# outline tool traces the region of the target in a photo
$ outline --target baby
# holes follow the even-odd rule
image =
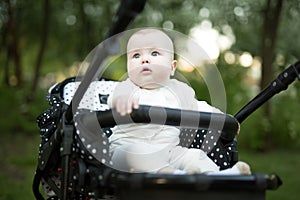
[[[147,105],[165,107],[207,112],[214,112],[221,113],[221,111],[209,105],[204,101],[198,101],[195,97],[195,93],[193,89],[186,84],[174,79],[169,78],[175,73],[177,62],[174,58],[174,48],[173,43],[169,36],[160,30],[152,28],[147,28],[135,32],[129,39],[127,45],[127,61],[128,79],[122,82],[118,83],[113,93],[108,99],[108,103],[111,108],[115,108],[121,115],[129,114],[140,105]],[[149,124],[130,124],[126,125],[120,125],[113,128],[113,133],[109,138],[112,156],[112,160],[116,169],[124,171],[135,172],[168,173],[176,174],[195,173],[218,174],[250,174],[250,167],[244,162],[239,162],[231,168],[226,170],[220,171],[218,166],[200,149],[191,149],[179,146],[179,137],[180,131],[177,127]]]

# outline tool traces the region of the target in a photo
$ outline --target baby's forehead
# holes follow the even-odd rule
[[[166,34],[161,31],[157,30],[143,30],[135,33],[131,36],[128,42],[127,47],[127,51],[131,51],[135,49],[149,49],[153,48],[154,49],[158,49],[173,52],[174,49],[172,41]]]
[[[155,51],[168,53],[172,53],[172,54],[174,53],[172,49],[170,49],[158,46],[153,46],[153,45],[151,46],[132,46],[132,48],[127,48],[127,53],[132,53],[139,52],[145,50],[150,52],[151,51]]]

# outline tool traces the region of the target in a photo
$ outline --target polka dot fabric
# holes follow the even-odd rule
[[[77,119],[80,115],[89,114],[94,115],[96,113],[92,111],[103,111],[109,109],[107,105],[107,99],[114,89],[117,83],[118,82],[99,80],[91,83],[84,95],[74,116],[74,128],[75,126],[74,142],[72,148],[72,153],[74,157],[87,163],[94,164],[97,166],[103,166],[102,164],[108,166],[112,166],[113,164],[110,159],[108,138],[112,133],[111,128],[101,128],[95,117],[95,122],[92,127],[86,127]],[[48,109],[37,118],[37,122],[40,129],[40,133],[42,140],[39,153],[39,168],[43,169],[47,162],[54,162],[58,163],[59,158],[53,159],[49,161],[50,151],[52,144],[53,135],[59,124],[62,113],[66,110],[72,99],[80,83],[75,81],[75,78],[72,78],[51,88],[49,95],[47,96],[47,100],[52,107]],[[181,128],[180,145],[185,147],[202,149],[221,169],[225,169],[231,166],[232,160],[232,150],[235,149],[235,143],[231,142],[223,143],[225,142],[220,139],[221,131],[217,130],[198,130]],[[53,168],[53,173],[47,176],[57,184],[60,185],[59,173],[57,173],[57,164],[55,164]],[[56,199],[55,195],[53,196],[53,192],[47,183],[43,181],[43,186],[50,199]],[[58,158],[60,154],[59,152],[55,154]]]
[[[234,143],[230,142],[224,145],[221,141],[220,139],[221,131],[217,131],[201,129],[197,130],[191,129],[181,129],[180,140],[180,145],[189,148],[193,148],[202,149],[220,168],[221,169],[225,169],[230,167],[231,165],[232,151]]]
[[[107,105],[107,98],[109,94],[111,94],[115,87],[117,82],[111,81],[95,81],[97,82],[92,82],[87,90],[84,95],[80,103],[78,108],[81,109],[87,109],[95,111],[101,111],[109,109]],[[78,82],[71,82],[65,86],[63,94],[64,101],[66,104],[70,104],[74,94],[78,88],[78,87],[80,83]]]
[[[111,135],[111,130],[107,128],[103,129],[99,126],[95,115],[95,121],[93,125],[94,127],[92,132],[89,128],[85,127],[77,120],[77,116],[80,115],[95,111],[103,111],[109,109],[107,105],[107,97],[111,94],[115,87],[117,82],[111,81],[106,81],[98,81],[92,82],[88,88],[79,104],[78,110],[74,117],[76,131],[75,140],[76,145],[74,149],[79,153],[82,159],[91,161],[95,159],[105,165],[112,166],[109,154],[109,144],[107,136]],[[70,104],[71,101],[80,83],[78,82],[71,82],[64,87],[63,97],[65,104]]]
[[[74,151],[76,151],[76,153],[80,155],[80,158],[84,160],[93,162],[94,158],[95,159],[101,163],[106,165],[108,166],[112,166],[112,163],[110,159],[109,150],[109,145],[108,138],[98,124],[98,123],[97,119],[92,126],[96,126],[92,128],[90,127],[86,127],[82,124],[81,124],[80,120],[77,120],[77,116],[84,115],[84,114],[90,112],[86,110],[83,110],[76,113],[74,118],[76,131],[75,140],[75,144]],[[95,118],[96,119],[96,115]]]
[[[76,116],[80,113],[101,110],[108,110],[107,101],[107,97],[113,90],[117,82],[109,81],[98,81],[92,82],[79,105],[79,110],[74,117],[76,134],[74,136],[74,143],[72,149],[72,154],[79,159],[83,160],[86,162],[93,163],[101,167],[100,163],[110,166],[112,165],[109,154],[108,139],[107,135],[111,135],[111,130],[98,128],[96,132],[91,132],[82,128],[76,121]],[[39,169],[43,170],[47,164],[47,163],[51,165],[51,170],[49,170],[47,177],[53,181],[58,188],[60,185],[60,175],[58,163],[60,154],[59,151],[64,150],[61,148],[55,151],[54,155],[53,152],[54,146],[54,134],[59,125],[62,114],[66,110],[72,99],[80,83],[75,81],[75,78],[71,78],[61,83],[57,84],[50,89],[46,99],[51,106],[51,107],[37,117],[37,123],[40,129],[41,142],[40,146],[38,164]],[[42,179],[42,186],[49,199],[56,199],[57,197],[47,182]]]
[[[57,125],[62,112],[62,103],[60,98],[56,96],[49,96],[48,98],[47,96],[49,104],[52,106],[52,107],[43,112],[42,114],[37,117],[37,122],[38,126],[40,129],[40,135],[42,139],[42,143],[47,142],[49,138],[54,132],[57,128]]]

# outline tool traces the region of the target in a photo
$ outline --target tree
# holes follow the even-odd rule
[[[43,11],[44,14],[43,19],[43,23],[41,33],[41,37],[40,46],[36,62],[35,69],[33,77],[33,81],[32,85],[31,94],[30,96],[33,100],[35,95],[38,83],[39,77],[40,79],[40,75],[42,60],[43,56],[45,51],[46,45],[49,29],[49,25],[50,9],[50,4],[49,0],[44,0]]]
[[[67,71],[82,61],[94,47],[102,41],[112,22],[112,18],[120,2],[112,0],[101,1],[95,0],[77,1],[73,0],[51,1],[51,15],[50,13],[50,0],[38,1],[27,0],[17,1],[6,0],[0,3],[0,28],[1,32],[0,61],[3,66],[0,70],[1,78],[4,77],[3,82],[9,84],[13,80],[18,80],[14,83],[19,84],[23,82],[26,89],[30,88],[33,93],[40,87],[39,80],[46,82],[48,73],[52,77],[57,77],[58,72],[64,76],[71,76]],[[300,5],[299,0],[284,1],[280,0],[267,0],[263,1],[241,0],[214,1],[210,0],[148,0],[144,10],[127,29],[153,26],[154,27],[165,27],[188,35],[191,28],[206,20],[210,21],[213,28],[226,35],[228,29],[234,36],[235,41],[230,50],[237,56],[246,51],[256,58],[260,59],[262,63],[262,81],[260,85],[262,90],[278,72],[288,65],[300,59],[300,40],[298,36],[300,27],[299,19],[300,15]],[[247,82],[247,68],[241,68],[238,62],[231,64],[226,63],[222,56],[215,62],[222,73],[225,82],[232,91],[227,91],[232,105],[231,112],[235,112],[241,106],[247,103],[254,96],[252,83]],[[270,111],[275,112],[272,100],[266,108],[267,118]],[[265,140],[263,131],[257,131],[261,140]],[[277,135],[277,131],[272,124],[268,127]],[[299,87],[294,86],[294,90],[299,97]],[[274,123],[274,114],[272,113],[270,123]],[[197,77],[191,76],[197,83]],[[114,71],[113,74],[121,74]],[[25,98],[29,95],[24,93]],[[235,83],[236,87],[232,87]]]
[[[261,82],[260,86],[262,90],[270,84],[274,77],[274,72],[273,65],[275,57],[275,53],[276,37],[278,32],[278,28],[280,20],[280,16],[282,8],[283,0],[267,0],[265,10],[262,38],[261,47],[262,71]],[[270,103],[266,102],[264,106],[264,113],[268,124],[270,121],[271,114],[270,112],[271,108],[270,107]],[[266,146],[267,149],[271,148],[272,143],[270,130],[266,130],[265,136]]]
[[[6,0],[6,4],[8,17],[8,32],[7,37],[8,41],[7,46],[7,61],[8,59],[7,65],[12,58],[15,66],[15,70],[16,84],[18,86],[22,86],[23,84],[23,73],[21,59],[19,45],[18,31],[16,28],[16,22],[14,18],[14,11],[10,0]],[[5,69],[7,70],[5,74],[7,77],[8,75],[8,68]],[[6,82],[10,78],[6,77],[5,77]]]

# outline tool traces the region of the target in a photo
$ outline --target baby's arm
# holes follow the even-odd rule
[[[137,109],[139,105],[138,104],[138,100],[139,98],[137,93],[138,89],[138,86],[137,86],[132,82],[128,79],[119,83],[118,83],[114,90],[113,94],[109,96],[108,101],[108,106],[111,108],[115,108],[117,112],[121,115],[131,114],[132,110],[133,109]]]
[[[197,102],[198,106],[198,111],[203,112],[218,113],[223,113],[222,111],[217,108],[210,105],[205,101],[199,101]]]
[[[198,99],[196,98],[194,89],[185,83],[178,81],[175,79],[171,79],[170,83],[173,85],[169,85],[170,89],[175,93],[180,101],[182,108],[183,109],[198,111],[202,112],[219,113],[223,113],[220,110],[210,105],[205,101],[198,101]]]

